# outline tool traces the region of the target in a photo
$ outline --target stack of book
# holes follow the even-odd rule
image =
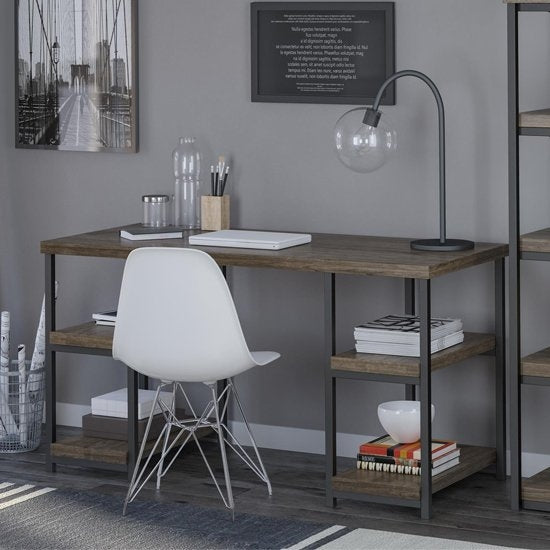
[[[95,313],[92,314],[92,319],[95,321],[96,325],[115,326],[117,311],[111,311]]]
[[[418,316],[408,315],[390,315],[355,327],[354,332],[356,343],[356,351],[360,353],[382,354],[415,357],[420,357],[420,325]],[[463,342],[464,336],[462,323],[461,319],[439,318],[431,318],[431,354]]]
[[[357,468],[361,469],[411,475],[421,475],[421,446],[420,441],[409,444],[397,444],[388,434],[361,445],[357,457]],[[448,441],[432,440],[432,476],[438,475],[449,469],[458,465],[460,461],[460,450],[457,446],[456,442]]]
[[[128,415],[127,388],[91,398],[91,413],[83,416],[82,420],[83,436],[89,437],[123,441],[128,441],[128,428],[127,419]],[[156,392],[152,390],[139,389],[138,398],[137,430],[138,442],[143,441],[150,414],[153,407],[154,398]],[[164,428],[166,420],[158,403],[150,425],[147,440],[157,439]],[[173,397],[171,392],[161,392],[161,398],[168,407],[172,406]],[[177,418],[183,418],[185,414],[184,409],[176,409]]]

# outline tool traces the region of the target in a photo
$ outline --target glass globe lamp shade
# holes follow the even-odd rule
[[[386,163],[396,151],[396,134],[387,119],[387,115],[383,114],[377,127],[370,126],[363,124],[363,118],[365,114],[365,107],[360,107],[351,110],[344,114],[337,122],[334,129],[334,142],[336,154],[341,162],[353,171],[360,173],[374,172]]]

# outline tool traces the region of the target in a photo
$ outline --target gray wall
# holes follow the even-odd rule
[[[397,90],[397,107],[387,108],[400,134],[399,152],[393,163],[370,175],[357,175],[343,168],[332,153],[332,127],[346,106],[250,103],[249,0],[140,0],[140,154],[126,155],[14,150],[12,132],[12,2],[2,2],[0,24],[1,57],[0,108],[0,221],[1,227],[0,304],[14,311],[16,339],[31,345],[43,289],[43,262],[38,250],[40,240],[139,220],[142,193],[172,190],[170,153],[180,135],[196,135],[208,166],[221,151],[233,159],[235,170],[231,183],[233,225],[255,228],[420,237],[435,235],[437,227],[436,111],[432,96],[417,80],[401,80]],[[427,72],[440,87],[448,110],[448,231],[450,236],[490,241],[507,241],[506,10],[499,0],[397,0],[396,5],[397,29],[397,69],[412,68]],[[275,366],[242,375],[241,386],[252,422],[317,429],[323,427],[322,276],[236,268],[233,274],[235,298],[251,348],[280,350],[284,358]],[[437,374],[434,381],[435,434],[481,445],[493,443],[493,365],[483,357]],[[87,320],[91,312],[112,306],[116,302],[122,264],[111,260],[60,258],[59,325]],[[492,266],[483,266],[437,280],[433,285],[435,314],[461,316],[469,330],[491,331],[493,324]],[[339,348],[351,347],[353,324],[402,308],[402,286],[400,281],[341,277],[338,288]],[[108,359],[64,356],[60,360],[60,401],[87,404],[92,395],[124,385],[124,370]],[[343,381],[339,386],[339,431],[362,434],[377,434],[376,405],[383,400],[402,397],[402,388]],[[528,108],[543,107],[550,86],[548,56],[534,53],[548,51],[549,21],[540,14],[529,18],[529,32],[524,33],[526,51],[524,99]],[[532,228],[549,224],[548,141],[531,139],[525,153],[530,162],[525,175],[533,191],[526,202]],[[535,326],[549,326],[549,296],[542,290],[549,274],[544,267],[530,268],[539,290],[525,293],[530,328],[527,348],[548,345],[547,331]],[[549,394],[529,389],[527,450],[550,453],[548,439],[533,436],[545,420],[535,413]]]

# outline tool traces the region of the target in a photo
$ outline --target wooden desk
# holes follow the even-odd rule
[[[314,234],[310,244],[279,251],[202,247],[223,267],[258,267],[323,273],[324,280],[325,387],[325,421],[327,466],[326,487],[327,503],[333,505],[337,497],[356,498],[377,502],[399,504],[420,508],[423,519],[430,517],[432,493],[484,468],[496,459],[499,479],[505,477],[504,371],[504,260],[509,250],[505,244],[477,243],[473,250],[443,253],[411,251],[408,239],[342,235]],[[432,372],[483,353],[494,353],[496,360],[496,409],[497,441],[496,450],[470,447],[464,449],[460,466],[432,479],[429,475],[404,479],[398,475],[364,471],[338,473],[336,467],[336,379],[347,378],[405,384],[406,399],[415,399],[417,385],[420,389],[423,471],[429,471],[431,431],[430,413]],[[405,280],[405,313],[419,313],[421,323],[421,356],[417,359],[361,354],[354,351],[336,354],[335,282],[339,274],[364,275],[401,278]],[[125,259],[132,249],[143,247],[189,247],[188,238],[157,241],[128,241],[119,238],[119,227],[41,242],[41,250],[46,260],[46,301],[47,435],[50,449],[47,460],[49,469],[67,459],[67,447],[56,440],[55,402],[55,357],[57,352],[67,352],[111,355],[113,329],[89,323],[57,330],[55,323],[55,302],[53,298],[56,255],[103,257]],[[495,335],[467,334],[464,343],[430,356],[431,280],[436,277],[493,261],[495,269]],[[124,469],[132,470],[135,463],[137,440],[136,421],[138,376],[128,368],[129,403],[129,436],[128,455]],[[90,464],[89,440],[76,463]],[[71,447],[79,446],[72,440]]]

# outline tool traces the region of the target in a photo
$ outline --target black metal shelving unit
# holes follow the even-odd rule
[[[509,124],[509,198],[510,242],[509,327],[510,389],[511,504],[513,509],[525,508],[550,511],[550,469],[545,470],[528,479],[522,479],[521,455],[522,449],[521,424],[522,385],[550,386],[550,347],[525,357],[521,353],[521,266],[524,261],[550,261],[550,228],[522,235],[520,228],[520,184],[519,169],[520,163],[519,146],[521,136],[550,136],[550,109],[524,112],[519,112],[519,57],[518,28],[522,12],[550,12],[550,0],[534,2],[515,0],[505,0],[507,4]]]

